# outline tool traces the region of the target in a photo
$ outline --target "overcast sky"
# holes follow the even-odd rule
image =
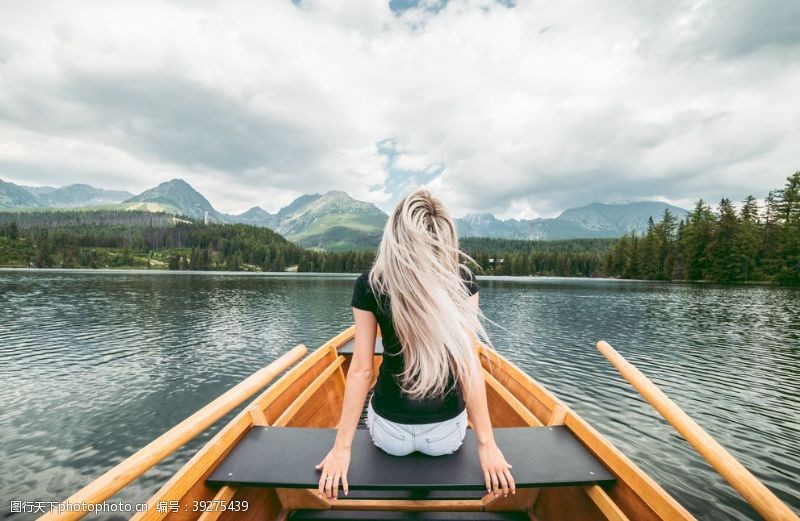
[[[412,186],[427,185],[457,214],[487,210],[503,217],[552,216],[564,208],[588,203],[659,199],[687,207],[700,196],[715,203],[722,197],[762,196],[800,167],[800,4],[799,0],[664,1],[535,1],[453,0],[449,2],[397,0],[207,2],[194,0],[116,2],[0,1],[0,178],[20,184],[60,186],[77,182],[138,192],[177,176],[189,181],[221,211],[240,212],[256,204],[273,212],[299,195],[338,189],[387,209]]]

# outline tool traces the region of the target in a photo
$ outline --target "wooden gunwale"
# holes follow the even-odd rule
[[[274,422],[275,426],[286,426],[299,411],[303,407],[304,407],[313,394],[325,384],[334,373],[340,369],[346,357],[339,355],[334,362],[327,366],[312,382],[309,386],[305,388]]]

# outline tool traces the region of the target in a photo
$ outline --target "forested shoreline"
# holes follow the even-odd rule
[[[667,211],[658,223],[650,222],[647,231],[641,237],[634,234],[621,237],[607,256],[604,272],[608,276],[653,280],[710,281],[725,283],[734,283],[760,281],[800,286],[800,171],[787,178],[784,188],[770,191],[761,205],[753,196],[748,196],[737,209],[729,198],[722,198],[715,211],[703,200],[698,201],[686,219],[679,221]]]
[[[0,213],[0,266],[52,268],[124,268],[190,270],[337,272],[360,272],[370,268],[374,258],[373,249],[334,253],[301,248],[267,228],[244,225],[203,224],[163,215],[133,212],[131,225],[124,225],[118,212],[102,210],[89,212],[65,211],[46,213]],[[479,238],[466,238],[461,240],[461,248],[476,260],[481,267],[475,269],[482,274],[529,274],[559,276],[600,276],[604,256],[615,243],[616,239],[583,239],[559,241],[531,241]]]
[[[728,199],[722,199],[715,211],[701,199],[683,221],[666,211],[657,222],[651,218],[647,231],[640,235],[633,233],[617,239],[580,239],[556,241],[533,241],[469,237],[461,240],[461,248],[476,260],[478,273],[494,275],[593,277],[610,277],[655,280],[711,281],[724,283],[761,282],[800,285],[800,171],[789,177],[784,188],[770,191],[762,204],[750,195],[738,208]],[[204,224],[162,213],[70,210],[53,212],[0,212],[0,266],[54,268],[131,268],[188,270],[339,272],[360,272],[368,269],[374,259],[374,249],[335,253],[305,249],[290,242],[268,228],[239,224]]]

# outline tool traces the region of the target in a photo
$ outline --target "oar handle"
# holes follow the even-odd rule
[[[624,359],[618,352],[605,341],[599,341],[596,347],[620,373],[717,471],[767,521],[796,521],[800,518],[724,448],[681,409],[652,382],[635,367]]]

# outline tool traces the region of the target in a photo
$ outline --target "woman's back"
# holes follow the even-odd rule
[[[372,400],[372,406],[379,415],[394,422],[409,424],[420,424],[438,422],[452,418],[464,411],[465,403],[462,388],[455,380],[452,371],[447,384],[448,391],[443,397],[422,399],[413,399],[402,392],[398,377],[405,367],[402,345],[393,325],[391,311],[391,302],[387,295],[375,292],[369,283],[369,272],[363,272],[356,281],[352,298],[352,307],[373,312],[380,327],[384,349],[383,361],[381,365]],[[479,291],[479,286],[472,272],[462,265],[460,271],[462,279],[471,296]]]

